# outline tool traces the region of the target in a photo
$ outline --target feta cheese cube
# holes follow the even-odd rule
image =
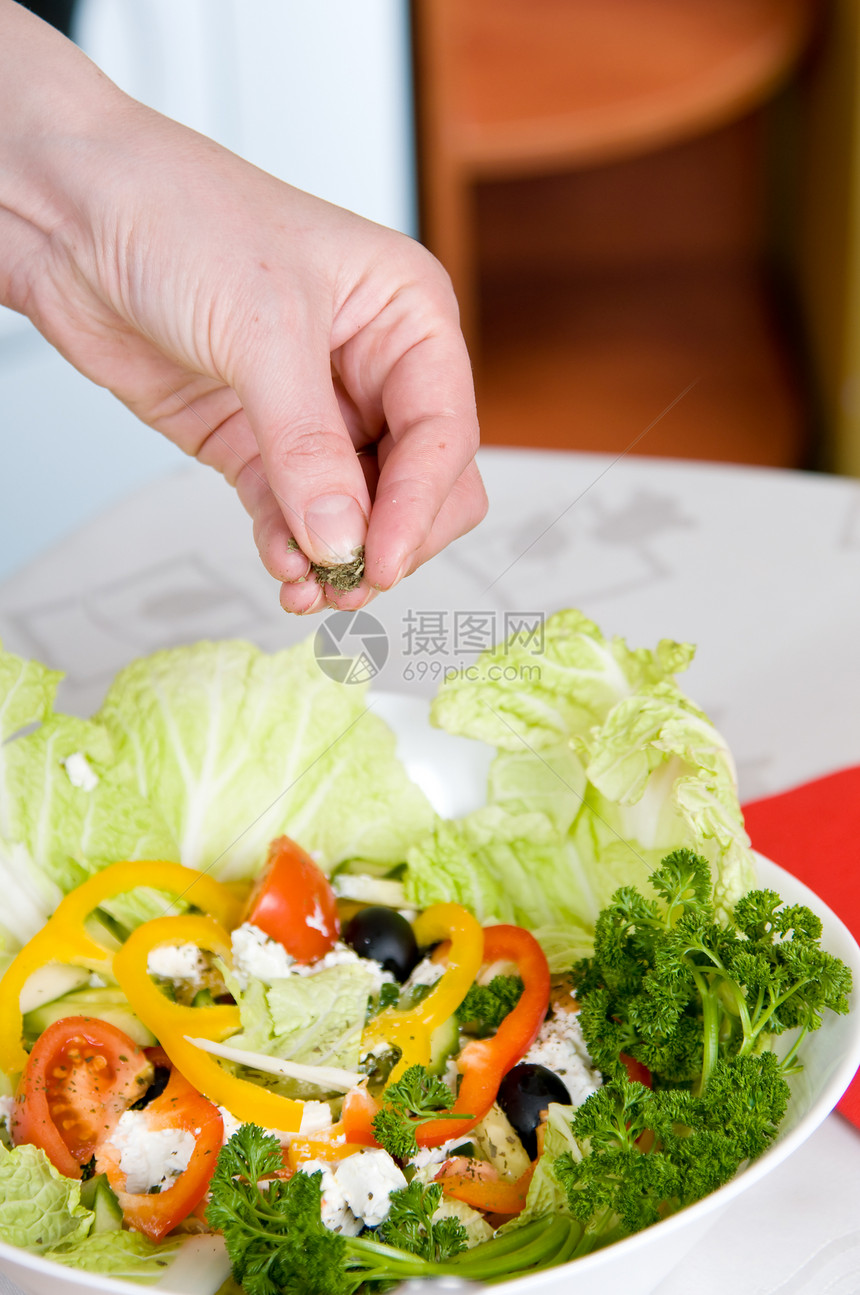
[[[389,1212],[391,1192],[407,1187],[406,1178],[391,1156],[383,1149],[367,1149],[339,1161],[334,1175],[339,1189],[352,1212],[367,1226],[376,1226],[384,1221]]]
[[[127,1110],[121,1117],[110,1139],[110,1143],[120,1155],[120,1168],[126,1179],[126,1191],[132,1194],[144,1194],[155,1188],[166,1189],[186,1170],[195,1146],[195,1137],[190,1131],[173,1129],[150,1130],[145,1111]]]
[[[321,1175],[321,1218],[323,1223],[329,1230],[350,1236],[357,1235],[362,1229],[362,1223],[351,1210],[331,1164],[321,1160],[311,1160],[300,1163],[298,1171],[311,1176],[318,1171]]]

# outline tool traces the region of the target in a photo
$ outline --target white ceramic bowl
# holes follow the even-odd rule
[[[518,1279],[504,1286],[505,1295],[560,1295],[573,1289],[576,1295],[600,1295],[621,1290],[627,1295],[647,1295],[713,1224],[719,1214],[742,1192],[775,1170],[827,1118],[860,1065],[860,1011],[844,1016],[827,1015],[820,1030],[806,1040],[801,1054],[805,1069],[791,1080],[792,1099],[779,1136],[771,1148],[727,1185],[686,1210],[613,1246],[564,1266]],[[489,753],[477,744],[428,728],[426,702],[390,694],[380,694],[372,700],[374,710],[385,718],[398,736],[399,751],[413,779],[421,785],[439,813],[448,816],[464,814],[484,802]],[[0,1270],[29,1295],[80,1295],[84,1291],[131,1295],[144,1289],[140,1285],[69,1269],[0,1243]],[[823,920],[823,946],[851,967],[856,985],[860,986],[860,949],[847,928],[808,888],[773,863],[759,855],[759,883],[777,891],[786,902],[808,904]],[[189,1244],[155,1289],[165,1295],[212,1295],[229,1271],[217,1238],[200,1238]]]

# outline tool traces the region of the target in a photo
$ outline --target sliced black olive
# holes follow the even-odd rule
[[[383,906],[370,906],[356,912],[342,932],[342,939],[361,956],[377,961],[401,983],[406,980],[419,960],[418,948],[411,924],[398,912]]]
[[[540,1064],[524,1062],[512,1068],[505,1076],[500,1086],[497,1101],[520,1138],[529,1157],[534,1160],[537,1155],[536,1130],[548,1105],[552,1103],[570,1105],[570,1095],[562,1080],[553,1072]]]

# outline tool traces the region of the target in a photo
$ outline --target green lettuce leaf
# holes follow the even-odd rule
[[[538,754],[522,746],[517,750],[501,750],[491,764],[488,783],[488,801],[513,813],[539,811],[547,815],[562,834],[568,830],[580,809],[587,786],[585,768],[579,753],[569,740],[542,748]]]
[[[577,736],[586,737],[620,699],[684,670],[693,658],[693,647],[664,639],[654,651],[629,649],[622,638],[605,639],[596,625],[577,610],[566,610],[553,615],[545,622],[543,641],[523,632],[484,654],[467,671],[445,679],[431,709],[432,722],[453,733],[474,737],[504,750],[541,750]]]
[[[63,674],[36,662],[24,659],[4,650],[0,643],[0,744],[21,730],[41,721],[52,711],[57,688]],[[0,760],[2,760],[2,747],[0,747]]]
[[[0,915],[0,975],[5,968],[4,955],[13,955],[42,927],[63,896],[60,889],[35,862],[25,846],[16,842],[12,843],[0,838],[0,893],[4,897]]]
[[[181,1243],[177,1240],[155,1244],[139,1232],[115,1230],[93,1234],[71,1245],[67,1244],[46,1251],[43,1256],[68,1267],[146,1284],[158,1282],[162,1280]]]
[[[611,830],[617,839],[632,842],[653,867],[670,850],[687,845],[705,856],[712,866],[716,904],[726,912],[755,882],[755,866],[737,797],[735,767],[726,743],[706,715],[675,686],[666,682],[642,689],[635,697],[617,703],[593,739],[586,774],[596,793],[587,807],[599,831]]]
[[[117,676],[97,717],[117,744],[117,774],[155,809],[178,845],[180,860],[188,866],[209,870],[222,879],[249,877],[259,869],[272,839],[285,832],[302,843],[326,869],[349,857],[366,857],[394,863],[403,859],[408,842],[431,823],[431,809],[395,756],[395,738],[381,720],[368,711],[363,686],[337,684],[322,673],[314,658],[312,641],[269,656],[247,642],[227,641],[161,651],[131,664]]]
[[[577,917],[578,910],[587,906],[580,890],[587,878],[571,842],[560,833],[550,817],[541,813],[512,813],[498,806],[487,806],[458,821],[436,820],[434,830],[409,850],[404,885],[409,904],[417,908],[452,900],[471,910],[481,922],[497,921],[526,926],[541,940],[554,970],[564,970],[591,948],[590,932]]]
[[[109,733],[98,724],[68,716],[52,714],[36,730],[7,744],[0,798],[5,806],[6,837],[23,844],[49,879],[66,892],[109,863],[125,859],[178,859],[177,843],[152,805],[146,803],[134,786],[117,776],[113,768],[115,755]],[[95,786],[76,786],[65,763],[72,757],[83,757],[95,782]]]
[[[94,1215],[80,1203],[80,1182],[63,1176],[53,1167],[42,1150],[30,1145],[22,1145],[10,1151],[0,1143],[0,1240],[26,1249],[34,1253],[43,1253],[61,1245],[77,1244],[88,1236]]]
[[[570,1215],[570,1208],[566,1192],[557,1181],[553,1169],[554,1162],[563,1152],[570,1152],[577,1161],[582,1159],[582,1152],[572,1133],[571,1122],[575,1107],[550,1103],[548,1107],[543,1150],[538,1160],[529,1188],[525,1208],[521,1213],[500,1228],[501,1232],[512,1231],[543,1215],[560,1214]]]
[[[455,898],[475,905],[481,918],[574,928],[575,936],[589,938],[598,914],[619,886],[629,884],[649,893],[649,874],[669,850],[688,845],[706,856],[713,867],[715,904],[724,912],[755,882],[755,867],[737,798],[735,771],[725,743],[707,717],[679,689],[671,676],[690,662],[693,648],[664,639],[654,651],[628,649],[621,639],[605,640],[596,626],[575,610],[551,616],[545,626],[545,645],[521,635],[480,658],[468,672],[444,682],[430,713],[434,722],[454,733],[493,742],[500,750],[489,772],[489,809],[439,831],[410,852],[406,889],[412,900]],[[487,819],[490,808],[504,811],[504,820]]]
[[[114,746],[106,729],[99,724],[53,712],[59,673],[0,650],[0,877],[11,900],[0,936],[0,949],[7,948],[11,932],[15,948],[36,931],[56,905],[60,892],[66,892],[108,863],[121,859],[178,858],[178,847],[155,809],[143,801],[136,789],[114,776]]]
[[[228,1039],[230,1045],[309,1065],[331,1066],[354,1071],[358,1066],[361,1035],[366,1017],[368,1001],[374,990],[374,974],[356,962],[327,968],[308,976],[292,975],[274,981],[270,987],[253,980],[245,990],[240,990],[233,977],[228,977],[228,984],[238,1003],[243,1032]]]

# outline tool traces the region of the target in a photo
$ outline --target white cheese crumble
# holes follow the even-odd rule
[[[390,1196],[393,1191],[404,1189],[407,1185],[406,1178],[391,1156],[383,1149],[366,1149],[345,1158],[338,1163],[334,1174],[337,1185],[352,1213],[367,1226],[372,1227],[383,1222],[390,1210]]]
[[[93,770],[84,754],[80,752],[75,752],[62,761],[64,767],[70,783],[76,788],[89,792],[93,791],[98,785],[99,781],[98,775]]]
[[[219,1106],[218,1109],[222,1117],[223,1129],[223,1144],[225,1145],[241,1126],[243,1121],[239,1120],[223,1106]]]
[[[206,965],[205,959],[197,945],[191,942],[178,945],[164,945],[154,949],[147,956],[147,970],[149,974],[165,979],[190,981],[197,985],[201,984]]]
[[[321,1176],[321,1218],[325,1227],[334,1232],[350,1236],[357,1235],[362,1229],[363,1224],[353,1213],[348,1204],[330,1163],[320,1160],[310,1160],[299,1164],[298,1171],[310,1175],[319,1172]]]
[[[317,1160],[302,1162],[297,1169],[306,1174],[321,1173],[322,1221],[328,1229],[350,1235],[356,1235],[363,1226],[374,1227],[382,1223],[389,1213],[391,1192],[407,1187],[406,1178],[391,1156],[382,1149],[366,1149],[333,1163]]]
[[[111,1144],[120,1155],[120,1168],[126,1179],[126,1191],[132,1194],[146,1193],[154,1188],[167,1189],[184,1172],[188,1165],[195,1146],[195,1137],[190,1131],[170,1129],[150,1130],[145,1111],[128,1110],[121,1117],[110,1139]]]
[[[446,971],[445,963],[435,962],[428,956],[419,962],[413,969],[404,985],[404,992],[408,993],[409,989],[421,986],[434,986]]]
[[[300,1130],[301,1135],[309,1135],[331,1127],[333,1123],[331,1109],[327,1102],[310,1100],[304,1102],[302,1112]]]
[[[14,1109],[15,1103],[15,1099],[11,1096],[4,1096],[0,1098],[0,1125],[5,1123],[8,1127],[10,1117]]]
[[[363,958],[343,942],[337,942],[332,949],[321,958],[311,963],[296,962],[280,943],[271,939],[261,930],[248,922],[234,930],[231,937],[233,958],[233,971],[242,989],[246,988],[249,980],[256,979],[270,986],[274,981],[293,975],[312,976],[331,967],[360,964],[372,976],[372,993],[379,994],[382,984],[394,982],[395,977],[374,960]],[[320,923],[324,920],[320,912]]]
[[[355,950],[341,942],[337,942],[331,951],[315,962],[307,964],[294,964],[292,973],[304,976],[311,976],[327,968],[344,965],[359,965],[372,975],[372,992],[376,994],[380,991],[382,984],[395,982],[394,976],[373,959],[361,957]]]
[[[243,923],[232,932],[231,938],[234,972],[242,988],[246,988],[249,981],[255,979],[267,984],[290,975],[294,964],[294,959],[279,942],[273,940],[257,927],[249,923]]]
[[[303,1113],[300,1134],[305,1135],[331,1127],[332,1121],[331,1110],[325,1102],[305,1102],[305,1109]],[[223,1127],[222,1145],[225,1145],[245,1121],[239,1120],[225,1107],[219,1105],[218,1109],[222,1119]],[[262,1130],[265,1134],[275,1137],[282,1146],[286,1146],[297,1135],[293,1132],[266,1127]]]
[[[598,1090],[602,1083],[602,1077],[594,1067],[586,1047],[576,1013],[561,1010],[554,1013],[542,1026],[535,1042],[525,1055],[523,1061],[543,1065],[561,1079],[568,1091],[573,1106],[580,1106],[590,1094]]]
[[[461,1137],[448,1140],[435,1147],[420,1147],[417,1153],[411,1157],[409,1163],[422,1177],[422,1181],[428,1181],[433,1175],[428,1178],[423,1175],[423,1170],[434,1169],[450,1156],[454,1149],[463,1146],[464,1142],[468,1141],[468,1137]]]

